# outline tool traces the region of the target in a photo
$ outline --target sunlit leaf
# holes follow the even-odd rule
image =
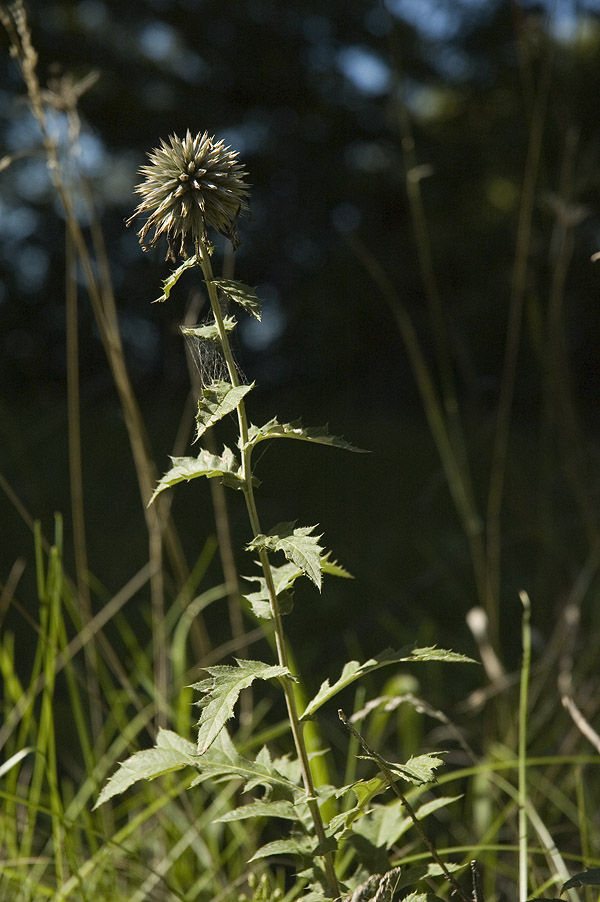
[[[433,646],[413,649],[409,647],[396,651],[389,649],[361,664],[357,661],[351,661],[346,664],[339,679],[332,686],[327,679],[322,684],[317,694],[308,704],[300,718],[305,718],[311,716],[326,702],[332,698],[343,689],[359,678],[379,668],[390,664],[432,661],[439,661],[457,663],[475,663],[472,658],[443,649]]]
[[[279,611],[281,615],[289,614],[293,608],[293,594],[292,587],[296,579],[303,575],[302,570],[293,563],[287,563],[279,567],[271,566],[271,573],[278,601]],[[254,615],[262,619],[272,619],[270,604],[270,597],[266,580],[262,575],[243,577],[250,582],[256,582],[260,585],[256,591],[244,594],[243,596],[251,606]]]
[[[216,323],[214,321],[199,326],[189,327],[181,326],[180,328],[183,335],[198,338],[202,340],[219,341],[220,337]],[[238,323],[234,317],[224,316],[223,323],[226,331],[233,331]]]
[[[323,574],[335,576],[341,578],[354,579],[353,575],[337,562],[329,560],[331,552],[328,552],[321,556],[321,567]]]
[[[243,488],[244,482],[238,462],[234,454],[229,448],[225,447],[222,456],[215,455],[207,450],[202,449],[197,457],[171,457],[173,466],[160,480],[149,502],[150,505],[162,491],[183,481],[189,481],[198,477],[219,478],[227,486],[239,489]]]
[[[163,283],[163,294],[153,303],[162,303],[168,299],[172,290],[185,270],[200,264],[198,259],[195,255],[189,258],[174,271],[170,275]]]
[[[198,760],[194,745],[176,734],[166,730],[159,730],[156,747],[138,752],[120,764],[118,770],[110,778],[102,789],[94,808],[98,807],[112,797],[122,793],[136,782],[143,779],[148,780],[154,779],[164,774],[192,765],[196,765]]]
[[[269,439],[286,438],[322,444],[359,453],[369,453],[355,446],[340,437],[329,435],[327,426],[319,427],[303,427],[300,419],[287,423],[281,424],[274,418],[259,428],[251,424],[248,433],[248,445],[256,445],[260,442]]]
[[[341,796],[351,790],[356,796],[359,808],[364,809],[369,805],[372,799],[386,791],[389,787],[388,782],[379,775],[368,780],[359,780],[352,783],[337,790],[336,795]]]
[[[218,822],[228,822],[242,820],[255,817],[273,817],[296,821],[298,818],[294,805],[289,801],[285,800],[269,801],[268,802],[258,801],[228,811],[215,820]]]
[[[260,619],[269,620],[273,619],[271,609],[268,590],[266,589],[266,581],[262,580],[265,584],[263,588],[256,592],[244,594],[242,597],[249,603],[254,616]],[[277,595],[277,599],[279,614],[283,616],[292,612],[294,603],[293,598],[293,592],[285,591]]]
[[[223,381],[216,381],[205,387],[198,402],[198,411],[196,415],[196,428],[195,441],[199,439],[207,429],[211,427],[222,418],[236,409],[239,403],[254,386],[255,384],[234,386],[230,383]]]
[[[223,728],[225,724],[233,715],[234,707],[241,691],[251,685],[255,679],[267,680],[272,678],[291,675],[288,669],[279,665],[269,665],[258,661],[246,660],[237,660],[237,666],[220,665],[204,668],[212,676],[193,685],[192,688],[202,693],[203,697],[199,703],[203,711],[200,719],[197,750],[199,755],[203,755],[210,747]]]
[[[318,543],[320,536],[314,536],[310,535],[316,527],[294,527],[294,522],[280,524],[266,535],[257,535],[247,547],[248,550],[258,550],[262,548],[272,552],[283,551],[287,559],[295,564],[320,590],[322,581],[321,570],[321,556],[323,549]]]
[[[250,862],[267,857],[285,855],[299,855],[303,857],[311,857],[316,853],[317,845],[316,839],[311,837],[299,837],[296,838],[277,840],[270,842],[260,848],[248,861]]]
[[[386,765],[393,774],[409,782],[420,785],[436,781],[434,771],[443,764],[443,759],[430,754],[426,754],[412,757],[404,764],[399,764],[386,761]]]
[[[223,729],[209,750],[198,759],[198,776],[190,785],[194,786],[207,780],[221,779],[225,777],[239,777],[243,782],[245,791],[249,791],[258,786],[274,787],[292,797],[300,797],[304,795],[303,790],[284,773],[280,772],[277,766],[278,762],[272,763],[267,749],[263,747],[254,760],[238,754],[225,729]]]
[[[237,304],[258,320],[260,321],[261,317],[260,310],[260,300],[256,294],[255,290],[246,285],[240,281],[218,279],[220,280],[212,280],[219,290],[223,292],[232,302]]]

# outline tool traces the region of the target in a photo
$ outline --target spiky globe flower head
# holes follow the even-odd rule
[[[140,169],[145,180],[134,189],[143,198],[132,217],[126,222],[129,226],[137,215],[148,214],[147,221],[138,234],[142,247],[154,246],[162,234],[166,236],[168,244],[167,259],[176,260],[176,256],[187,257],[188,239],[197,253],[200,242],[207,243],[207,225],[228,237],[235,248],[239,245],[236,222],[241,211],[247,208],[248,185],[243,181],[247,173],[237,158],[239,154],[206,133],[193,136],[189,130],[182,141],[176,134],[171,135],[168,142],[161,139],[161,145],[148,154],[150,164]],[[148,234],[153,228],[155,233],[146,241]]]

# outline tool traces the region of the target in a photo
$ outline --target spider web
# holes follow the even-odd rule
[[[225,358],[218,342],[184,331],[184,335],[188,357],[192,364],[190,368],[192,383],[198,395],[213,382],[230,380]],[[234,355],[234,362],[240,381],[246,385],[247,381]],[[210,321],[208,320],[197,324],[191,328],[207,325]],[[186,324],[186,330],[190,327]]]

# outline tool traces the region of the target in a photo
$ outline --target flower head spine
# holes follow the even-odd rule
[[[235,250],[239,246],[237,219],[241,211],[247,208],[248,186],[244,180],[247,174],[235,151],[205,132],[194,137],[189,130],[183,140],[174,134],[147,155],[151,163],[140,170],[145,179],[135,189],[142,199],[132,217],[127,221],[128,226],[139,215],[149,214],[146,222],[138,233],[142,247],[154,246],[162,235],[166,235],[168,246],[167,258],[175,261],[177,256],[188,258],[188,240],[196,253],[200,243],[208,244],[207,227],[211,227],[231,240]],[[147,241],[147,237],[153,229],[154,233]]]

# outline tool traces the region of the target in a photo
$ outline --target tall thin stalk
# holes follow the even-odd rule
[[[519,902],[526,902],[528,891],[528,823],[527,800],[527,735],[528,713],[528,698],[531,656],[530,600],[527,593],[523,591],[519,594],[523,606],[522,629],[522,659],[520,689],[519,716],[518,767],[519,832]]]
[[[325,830],[318,803],[306,745],[298,712],[291,677],[283,677],[281,681],[293,739],[298,757],[308,805],[320,847],[325,849],[326,841]],[[230,380],[235,389],[240,383],[238,373],[223,319],[209,254],[203,242],[199,242],[197,248],[199,261],[203,272],[223,354],[226,362]],[[251,456],[252,447],[248,442],[248,421],[243,397],[237,405],[237,411],[244,497],[253,537],[262,533],[254,492],[252,477]],[[282,618],[267,551],[259,548],[259,558],[269,597],[271,616],[273,621],[278,663],[288,669],[287,639],[283,627]],[[331,851],[323,855],[328,884],[333,897],[338,898],[340,892]]]

